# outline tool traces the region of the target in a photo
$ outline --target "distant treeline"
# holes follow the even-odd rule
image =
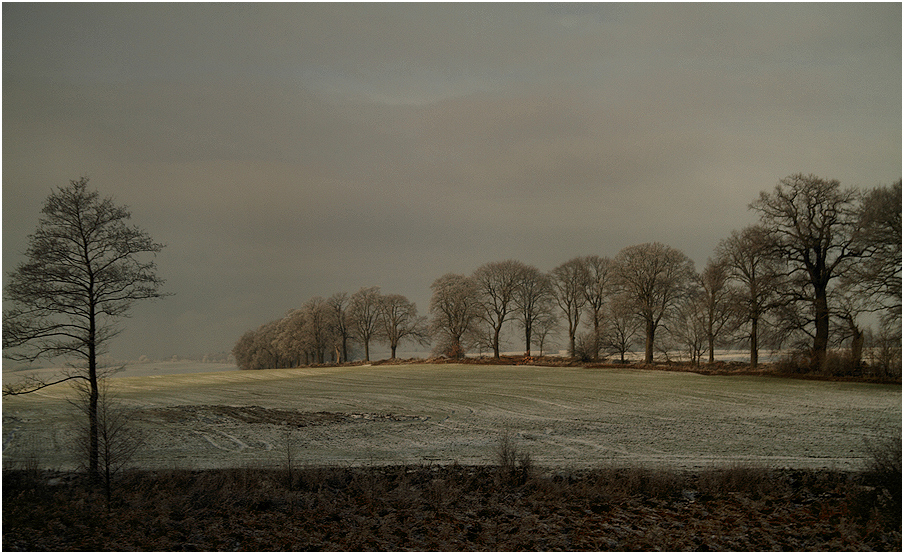
[[[735,231],[722,240],[699,274],[688,256],[676,249],[657,242],[625,247],[613,258],[593,255],[573,258],[546,272],[516,260],[488,262],[469,275],[446,274],[433,281],[428,317],[418,315],[416,305],[400,294],[383,294],[378,287],[314,298],[280,318],[242,335],[232,351],[240,369],[274,368],[348,361],[352,344],[363,350],[364,360],[370,360],[370,345],[386,344],[393,358],[403,340],[432,348],[435,355],[458,358],[473,350],[492,351],[499,358],[501,331],[514,325],[522,335],[525,353],[544,348],[552,337],[566,338],[571,357],[594,361],[605,355],[623,356],[642,345],[646,364],[658,354],[679,351],[694,364],[713,359],[715,348],[742,344],[749,348],[751,365],[756,366],[761,346],[790,348],[797,354],[784,361],[805,372],[860,373],[867,370],[884,377],[901,376],[901,182],[864,191],[811,175],[796,174],[781,180],[771,192],[763,192],[749,207],[760,215],[760,223]],[[870,313],[879,326],[873,329],[862,322]]]

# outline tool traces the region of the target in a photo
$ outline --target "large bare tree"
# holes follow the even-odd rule
[[[350,326],[358,340],[363,344],[365,351],[365,361],[370,361],[369,346],[377,331],[381,295],[379,287],[369,287],[361,289],[352,295],[349,301],[348,311]]]
[[[530,357],[533,332],[535,326],[541,319],[550,317],[554,309],[554,294],[550,278],[534,266],[524,266],[517,285],[513,299],[516,309],[516,317],[519,322],[524,333],[525,341],[525,355]]]
[[[694,264],[683,252],[660,243],[654,242],[627,247],[620,251],[614,260],[617,286],[632,303],[637,314],[644,321],[646,342],[645,355],[645,363],[652,363],[653,359],[655,333],[663,318],[685,295],[695,276]]]
[[[12,359],[33,361],[42,358],[64,357],[76,360],[67,374],[51,380],[30,379],[21,384],[4,386],[4,395],[29,393],[66,380],[84,380],[87,386],[88,449],[88,469],[92,475],[99,475],[98,402],[100,393],[98,357],[120,330],[117,325],[136,301],[161,297],[160,288],[164,281],[157,276],[154,261],[143,256],[160,252],[164,246],[155,242],[144,230],[126,224],[132,215],[126,207],[116,206],[111,198],[101,198],[97,191],[87,189],[88,178],[81,178],[55,191],[46,199],[37,230],[29,239],[25,262],[17,266],[10,276],[3,295],[10,308],[3,313],[3,338],[4,356]]]
[[[513,299],[525,268],[524,264],[515,260],[508,260],[500,262],[490,262],[479,267],[474,273],[472,278],[477,287],[482,318],[492,331],[492,346],[495,358],[500,358],[500,335],[503,324],[510,318]]]
[[[747,335],[750,351],[750,364],[755,368],[758,364],[759,340],[759,323],[774,301],[779,282],[778,270],[775,259],[772,255],[772,240],[767,229],[760,224],[746,227],[740,231],[732,231],[731,235],[719,243],[716,250],[717,258],[724,261],[732,279],[740,285],[733,289],[735,307],[742,319],[750,325]]]
[[[387,341],[390,347],[392,360],[396,358],[397,348],[401,341],[407,339],[423,345],[428,342],[427,320],[426,316],[418,316],[416,304],[408,300],[405,296],[397,294],[391,294],[382,296],[379,308],[379,319],[378,336]]]
[[[761,221],[773,239],[773,255],[786,263],[786,275],[790,280],[799,282],[800,286],[783,287],[784,304],[805,304],[812,323],[812,367],[818,370],[824,369],[830,336],[830,306],[829,299],[833,282],[844,273],[852,262],[862,257],[868,249],[856,240],[858,220],[858,204],[860,193],[854,188],[842,189],[839,181],[820,178],[814,175],[795,174],[781,180],[771,193],[764,192],[749,206],[759,213]]]
[[[581,315],[586,301],[585,291],[588,275],[582,258],[578,257],[570,260],[558,266],[551,271],[551,281],[555,294],[556,302],[564,315],[568,325],[569,353],[571,357],[575,356],[575,350],[576,334],[580,324]]]
[[[482,309],[479,304],[478,289],[473,279],[463,275],[449,273],[437,279],[431,285],[432,293],[429,311],[431,315],[430,332],[434,340],[434,349],[440,353],[459,358],[465,355],[467,338],[475,333],[482,314]]]
[[[902,310],[902,226],[902,184],[900,180],[889,187],[878,187],[869,191],[864,195],[858,215],[857,229],[854,236],[855,242],[864,252],[864,259],[859,263],[852,265],[843,278],[847,287],[860,296],[870,301],[870,310],[879,312],[885,325],[900,325]]]

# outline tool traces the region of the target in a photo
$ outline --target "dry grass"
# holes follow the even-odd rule
[[[579,471],[544,471],[531,465],[527,475],[516,460],[513,473],[500,473],[501,466],[461,466],[313,467],[273,469],[256,467],[203,471],[180,470],[123,472],[110,505],[79,474],[37,474],[21,469],[3,474],[3,550],[207,550],[299,551],[504,550],[901,550],[900,491],[890,495],[867,474],[773,470],[741,466],[689,473],[633,468],[607,468]]]

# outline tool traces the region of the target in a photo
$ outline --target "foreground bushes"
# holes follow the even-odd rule
[[[836,472],[776,471],[761,468],[737,467],[690,473],[636,469],[604,469],[564,472],[542,471],[523,460],[508,467],[425,466],[296,468],[292,471],[256,468],[197,471],[137,471],[123,474],[110,505],[79,475],[47,474],[24,471],[5,472],[3,482],[3,550],[284,550],[653,550],[901,550],[900,491],[888,491],[873,477]]]

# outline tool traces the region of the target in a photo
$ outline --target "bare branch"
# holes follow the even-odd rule
[[[77,379],[88,380],[87,375],[75,374],[71,374],[63,378],[49,382],[47,382],[34,376],[28,376],[22,382],[11,384],[5,384],[3,387],[3,396],[13,396],[25,394],[29,394],[48,387],[65,382]]]

